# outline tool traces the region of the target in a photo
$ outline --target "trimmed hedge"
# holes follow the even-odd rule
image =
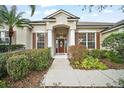
[[[12,50],[10,51],[21,50],[19,49],[24,49],[24,45],[20,44],[16,44],[18,45],[11,45],[10,49]],[[9,46],[10,45],[0,45],[0,53],[7,52],[8,52]]]
[[[35,49],[33,50],[29,50],[24,53],[26,55],[27,55],[30,61],[30,69],[33,70],[41,70],[45,69],[49,66],[49,62],[51,58],[51,54],[49,49],[37,49],[39,50]]]
[[[30,64],[28,60],[28,57],[24,55],[18,55],[10,57],[7,61],[7,71],[10,76],[15,80],[17,80],[22,79],[26,74],[27,76],[27,74],[29,71],[29,64]]]
[[[25,74],[26,76],[26,72],[24,75],[23,67],[25,70],[25,66],[23,65],[22,67],[22,64],[27,63],[25,62],[23,63],[22,60],[24,61],[25,60],[29,63],[28,65],[29,71],[34,70],[43,70],[49,67],[50,65],[51,56],[50,49],[46,49],[48,48],[44,49],[34,49],[22,51],[16,52],[9,52],[0,54],[0,78],[1,78],[6,75],[8,74],[15,80],[21,79]],[[18,73],[19,68],[21,70]],[[16,68],[17,66],[18,68]],[[18,78],[19,77],[21,78]]]
[[[4,77],[5,75],[6,77],[7,72],[6,68],[6,64],[7,56],[5,54],[1,54],[0,57],[0,78]]]
[[[13,53],[3,53],[1,54],[0,55],[0,79],[5,76],[7,75],[7,70],[6,63],[9,57],[13,56],[15,54]]]

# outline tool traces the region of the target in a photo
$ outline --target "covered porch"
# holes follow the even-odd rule
[[[53,29],[52,30],[48,30],[48,47],[51,48],[52,55],[54,58],[55,55],[59,55],[57,56],[62,55],[60,56],[65,55],[66,56],[68,51],[68,47],[74,45],[75,45],[75,30],[70,29],[70,27],[66,25],[62,24],[63,25],[59,25],[53,26]]]

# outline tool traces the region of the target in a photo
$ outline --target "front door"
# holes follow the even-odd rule
[[[64,53],[64,39],[59,39],[58,42],[58,47],[59,53]]]

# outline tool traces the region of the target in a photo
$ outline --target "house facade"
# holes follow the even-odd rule
[[[118,31],[124,31],[124,22],[123,20],[118,23],[113,23],[95,22],[80,22],[79,20],[80,18],[68,12],[61,9],[54,13],[44,18],[43,17],[43,21],[33,21],[30,23],[32,26],[31,28],[27,27],[21,28],[14,28],[13,40],[13,44],[24,44],[26,49],[49,48],[47,47],[51,48],[51,50],[52,56],[56,54],[64,54],[68,52],[68,47],[74,45],[81,44],[90,49],[102,49],[102,45],[101,47],[102,42],[106,36],[113,32],[118,32],[115,30],[120,29],[122,29]],[[4,40],[7,41],[8,39],[7,26],[4,27],[6,28],[1,28],[0,35],[0,40]]]

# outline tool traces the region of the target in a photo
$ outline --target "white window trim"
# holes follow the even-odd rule
[[[6,40],[6,38],[8,38],[9,39],[9,36],[8,37],[6,37],[6,32],[8,32],[7,30],[0,31],[0,33],[2,32],[2,34],[0,34],[1,35],[0,38],[2,38],[2,39]],[[2,35],[4,35],[2,36]],[[5,36],[3,37],[3,36]],[[4,34],[3,34],[4,33]]]
[[[79,30],[76,32],[81,33],[87,33],[90,32],[88,33],[93,32],[98,32],[95,30]]]
[[[40,33],[44,34],[44,39],[45,37],[45,33],[41,32],[37,32],[36,35],[36,49],[38,49],[37,46],[37,41],[38,37],[37,34]],[[45,44],[45,38],[44,40],[44,46]]]
[[[37,41],[38,37],[36,32],[36,49],[38,49],[37,46]]]
[[[35,31],[32,31],[32,33],[47,33],[47,31],[44,31],[39,30]]]
[[[88,33],[95,33],[95,42],[94,40],[95,44],[95,50],[96,48],[96,42],[97,44],[96,40],[97,36],[96,38],[96,31],[94,32],[95,31],[91,32],[93,31],[88,31],[86,32],[80,32],[82,33],[86,33],[86,46],[88,49]]]
[[[88,49],[88,33],[86,31],[86,46]]]

